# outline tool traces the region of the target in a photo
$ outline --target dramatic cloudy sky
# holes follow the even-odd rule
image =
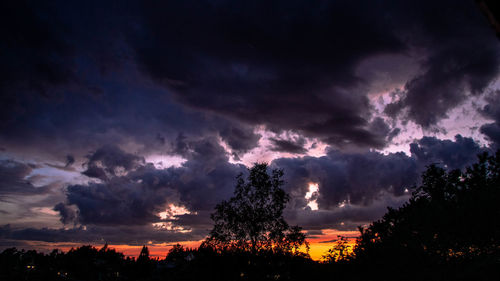
[[[347,233],[382,216],[388,206],[397,206],[406,201],[426,165],[436,162],[447,168],[462,168],[475,160],[478,152],[495,150],[500,144],[500,41],[474,1],[325,1],[274,1],[178,1],[3,1],[0,7],[0,247],[47,247],[85,243],[135,246],[148,243],[162,248],[176,242],[194,242],[203,239],[211,227],[209,216],[216,204],[232,195],[236,176],[255,162],[268,162],[272,167],[284,169],[287,192],[292,196],[285,213],[289,223],[302,225],[319,249],[339,233]]]

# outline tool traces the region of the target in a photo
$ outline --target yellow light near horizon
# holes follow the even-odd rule
[[[349,244],[351,251],[356,242],[356,237],[360,236],[358,231],[342,231],[334,229],[323,229],[321,234],[316,237],[307,239],[310,244],[310,251],[309,253],[312,259],[318,261],[322,260],[323,255],[325,255],[329,249],[333,248],[335,245],[339,235],[343,236],[348,238],[348,243]]]

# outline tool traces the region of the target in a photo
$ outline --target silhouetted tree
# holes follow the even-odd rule
[[[254,253],[260,250],[298,251],[301,245],[308,245],[300,227],[290,227],[283,217],[283,211],[289,199],[288,194],[281,188],[284,183],[282,170],[274,169],[269,175],[267,163],[256,163],[249,171],[249,175],[245,181],[242,174],[238,175],[234,196],[227,201],[223,201],[215,207],[215,212],[211,217],[215,224],[206,242],[218,248],[225,249],[233,248],[253,251]]]
[[[183,256],[185,252],[185,250],[183,246],[177,243],[169,250],[166,258],[168,259],[169,257],[171,258],[179,256]]]
[[[149,251],[148,247],[144,245],[141,250],[136,262],[136,268],[133,273],[134,274],[133,278],[136,280],[150,280],[153,273],[153,270],[155,266],[154,262],[156,262],[154,260],[150,259],[149,255]]]
[[[463,264],[480,264],[483,269],[478,271],[485,272],[494,268],[498,268],[498,261],[500,257],[500,209],[497,204],[500,200],[500,151],[493,156],[486,154],[479,155],[479,161],[464,171],[456,170],[449,171],[431,164],[423,175],[422,185],[415,189],[410,200],[399,209],[389,208],[387,212],[382,219],[374,222],[367,228],[360,228],[361,235],[357,242],[355,253],[357,262],[391,265],[400,264],[427,264],[431,266],[461,264],[453,271],[465,270]],[[475,273],[476,279],[482,279]]]
[[[352,247],[349,243],[347,237],[339,235],[338,234],[338,238],[335,244],[332,248],[328,250],[326,254],[322,256],[324,262],[328,263],[341,262],[348,262],[352,256],[351,255]]]
[[[143,245],[143,246],[137,260],[137,262],[149,261],[149,250],[147,246]]]
[[[169,251],[167,255],[165,260],[168,262],[172,262],[178,265],[186,261],[186,259],[189,253],[185,250],[183,246],[179,244],[175,244]]]

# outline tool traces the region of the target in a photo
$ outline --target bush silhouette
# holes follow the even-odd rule
[[[328,250],[326,254],[322,256],[324,262],[327,263],[332,263],[349,262],[352,257],[351,256],[352,245],[349,245],[348,238],[344,236],[339,235],[335,245],[330,249]]]

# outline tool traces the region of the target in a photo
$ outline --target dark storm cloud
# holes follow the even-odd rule
[[[345,154],[334,151],[330,151],[327,156],[321,157],[283,158],[275,160],[273,164],[285,170],[287,188],[291,194],[297,194],[295,202],[292,202],[294,208],[304,208],[307,203],[304,197],[310,182],[319,183],[319,196],[317,201],[320,209],[336,209],[340,203],[349,202],[355,205],[370,205],[384,190],[396,196],[404,195],[404,189],[416,184],[418,177],[416,164],[414,160],[403,153],[385,155],[375,152]]]
[[[395,7],[404,5],[409,13],[393,13],[395,17],[402,17],[397,21],[409,32],[413,32],[408,37],[408,43],[414,47],[424,49],[425,56],[421,64],[423,72],[407,82],[403,91],[399,93],[400,99],[386,106],[385,113],[394,117],[405,111],[404,118],[411,120],[424,127],[435,125],[441,119],[447,117],[447,113],[469,97],[469,93],[473,95],[481,94],[498,73],[499,57],[499,44],[486,24],[486,20],[479,12],[472,1],[442,1],[412,2],[404,1]]]
[[[149,242],[158,243],[184,241],[188,240],[193,241],[204,239],[205,232],[201,233],[195,230],[188,233],[182,233],[172,230],[156,229],[151,226],[98,226],[76,227],[67,229],[31,228],[18,229],[8,225],[0,226],[0,236],[1,240],[30,240],[50,242],[66,242],[89,243],[103,243],[137,245],[143,245]]]
[[[487,139],[492,143],[492,147],[497,149],[500,148],[500,123],[498,122],[494,122],[496,123],[491,123],[482,125],[480,129],[480,132],[485,135],[486,135]]]
[[[480,110],[481,114],[488,119],[494,120],[494,122],[485,124],[480,127],[480,132],[486,136],[486,137],[491,143],[492,148],[496,149],[500,148],[500,91],[496,89],[496,91],[487,96],[486,99],[487,104]]]
[[[59,212],[60,216],[60,219],[63,224],[67,224],[72,223],[76,221],[77,214],[76,214],[75,210],[69,207],[63,203],[59,203],[55,205],[53,209],[54,211]]]
[[[270,138],[272,145],[270,149],[273,151],[286,152],[296,154],[303,154],[307,152],[307,149],[303,146],[305,146],[305,139],[301,137],[298,137],[300,138],[290,140],[284,139],[274,138]]]
[[[0,22],[2,37],[2,50],[0,57],[2,63],[0,67],[0,75],[3,81],[0,85],[3,106],[14,105],[14,111],[21,109],[18,99],[11,90],[16,87],[18,90],[31,91],[36,94],[49,95],[53,87],[70,83],[76,81],[76,75],[73,68],[74,49],[65,39],[69,32],[45,5],[39,2],[21,1],[6,1],[1,4],[2,15]],[[3,114],[8,113],[2,110]],[[1,117],[11,117],[6,115]]]
[[[3,39],[0,45],[0,73],[2,77],[0,85],[0,105],[2,121],[0,125],[0,144],[10,153],[22,153],[39,156],[52,161],[60,161],[70,153],[76,162],[80,162],[87,151],[96,149],[104,143],[124,144],[133,142],[143,146],[143,154],[155,153],[169,148],[165,146],[181,131],[190,136],[216,135],[220,132],[235,151],[243,153],[255,146],[258,138],[248,126],[241,126],[238,122],[191,110],[172,101],[170,94],[137,72],[131,50],[125,39],[137,25],[136,9],[133,3],[122,3],[118,5],[113,2],[89,1],[74,3],[59,1],[44,3],[37,1],[9,1],[2,4],[0,20]]]
[[[88,64],[94,64],[102,70],[106,65],[118,60],[116,45],[118,34],[109,32],[111,31],[99,15],[99,8],[88,3],[83,5],[76,3],[70,4],[60,1],[49,3],[37,1],[21,0],[19,1],[4,1],[1,5],[0,28],[2,35],[0,58],[0,75],[3,81],[0,83],[2,115],[2,126],[12,129],[9,125],[16,122],[21,123],[31,114],[47,103],[63,103],[67,91],[74,92],[87,98],[101,91],[87,79]],[[99,7],[105,10],[112,8],[110,4],[100,3]],[[115,16],[116,22],[121,21],[118,12]]]
[[[210,159],[215,160],[221,160],[225,161],[226,157],[226,152],[223,147],[219,144],[214,135],[209,137],[205,136],[193,136],[189,139],[184,133],[179,133],[170,144],[170,150],[167,152],[179,155],[187,159],[197,158],[202,161]],[[220,126],[219,136],[222,141],[227,144],[233,155],[237,158],[252,149],[258,147],[258,145],[261,135],[253,133],[253,128],[245,125],[238,126],[237,124],[230,122],[221,122],[224,124]]]
[[[179,134],[176,139],[175,143],[173,145],[174,149],[172,152],[181,156],[188,160],[184,166],[189,166],[193,165],[200,168],[212,170],[218,163],[226,163],[228,159],[225,149],[221,146],[216,138],[212,137],[195,138],[189,139],[186,136]]]
[[[460,135],[455,135],[455,141],[447,140],[441,140],[434,137],[425,137],[411,144],[410,145],[410,151],[412,155],[421,165],[440,164],[451,169],[460,169],[477,161],[477,155],[488,150],[486,148],[482,148],[471,138],[463,137]]]
[[[45,185],[38,187],[34,186],[32,182],[38,179],[30,175],[37,166],[33,164],[27,164],[11,160],[0,160],[0,199],[4,199],[5,196],[20,195],[31,195],[48,193],[51,187],[50,185]]]
[[[289,206],[287,216],[290,220],[309,229],[335,228],[340,229],[353,229],[357,226],[376,219],[385,213],[387,206],[396,207],[400,206],[408,199],[413,187],[420,185],[420,177],[427,165],[436,164],[449,169],[462,169],[476,161],[478,154],[488,150],[479,146],[472,138],[468,138],[457,135],[454,141],[425,137],[411,144],[411,156],[401,153],[391,153],[386,155],[376,152],[344,153],[333,150],[323,157],[280,158],[273,161],[272,165],[285,170],[286,191],[292,196]],[[319,212],[313,212],[306,206],[309,201],[304,198],[310,183],[319,183],[319,195],[316,199],[319,206]]]
[[[172,167],[163,171],[162,170],[152,169],[147,173],[140,169],[130,173],[130,177],[143,179],[143,182],[152,182],[163,175],[168,185],[178,192],[180,203],[186,206],[189,210],[194,211],[212,210],[216,203],[220,202],[223,198],[229,198],[232,193],[236,176],[240,173],[246,171],[245,166],[238,164],[233,164],[229,163],[227,154],[215,138],[206,138],[192,141],[186,140],[188,144],[188,154],[185,154],[187,161],[183,163],[181,167],[177,168]],[[165,171],[171,173],[164,175]]]
[[[151,240],[160,241],[190,240],[203,238],[211,227],[210,214],[216,204],[230,197],[234,189],[235,175],[247,172],[244,166],[229,163],[227,154],[220,146],[215,138],[191,139],[184,137],[181,142],[185,145],[184,154],[187,160],[179,167],[160,169],[151,164],[141,162],[126,172],[111,174],[101,181],[67,186],[66,201],[55,205],[54,210],[58,211],[62,222],[68,225],[85,225],[86,229],[79,227],[68,229],[4,229],[3,239],[24,239],[50,241],[73,241],[88,242],[102,239],[124,243],[140,243]],[[469,138],[457,136],[455,141],[422,138],[412,145],[412,156],[401,153],[383,154],[375,152],[343,153],[332,149],[325,157],[282,158],[273,161],[271,166],[283,169],[285,173],[285,189],[291,196],[285,215],[292,224],[299,224],[310,230],[329,228],[352,230],[358,226],[378,218],[385,212],[387,206],[398,207],[408,199],[412,186],[418,184],[420,174],[428,164],[436,162],[452,168],[467,164],[481,149]],[[306,207],[308,201],[304,198],[310,182],[319,183],[319,193],[315,197],[321,209],[314,211]],[[168,204],[185,207],[191,212],[161,219],[157,213],[164,211]],[[115,166],[114,161],[102,161],[103,169]],[[99,158],[102,152],[98,150],[88,158]],[[122,151],[113,149],[118,155],[129,155]],[[161,223],[155,227],[152,223]]]
[[[232,192],[234,179],[238,173],[244,171],[244,166],[229,164],[225,150],[214,139],[207,138],[193,141],[183,139],[187,145],[183,156],[189,159],[178,168],[158,169],[150,163],[142,163],[138,157],[127,153],[116,147],[105,146],[89,156],[88,167],[96,166],[95,161],[100,161],[101,167],[96,168],[102,173],[95,175],[103,181],[67,186],[67,201],[63,205],[59,204],[56,208],[60,213],[63,222],[68,222],[72,219],[73,213],[67,210],[66,206],[76,206],[78,211],[74,221],[83,224],[110,225],[142,225],[160,221],[159,212],[165,211],[168,203],[187,207],[192,212],[211,211],[215,204],[228,197]],[[115,173],[116,167],[122,167],[126,170],[121,173]],[[89,168],[83,174],[89,175]]]
[[[123,175],[112,175],[101,183],[90,183],[86,185],[73,185],[68,187],[66,205],[78,207],[77,222],[84,224],[111,225],[141,225],[161,221],[157,214],[165,209],[168,203],[185,206],[192,212],[199,215],[189,214],[181,216],[172,221],[176,225],[196,228],[197,224],[207,226],[209,214],[217,203],[229,197],[233,193],[235,175],[246,170],[243,166],[228,163],[228,157],[222,147],[212,138],[193,140],[181,138],[180,142],[184,145],[183,154],[188,160],[179,168],[158,169],[150,164],[142,164],[128,171]],[[342,202],[358,206],[369,206],[378,201],[408,195],[405,191],[418,183],[420,175],[426,165],[433,163],[445,165],[449,168],[462,168],[476,159],[476,155],[483,150],[471,139],[457,135],[454,141],[424,137],[411,145],[412,157],[407,156],[403,153],[396,153],[385,155],[377,152],[349,153],[331,151],[324,157],[281,158],[273,161],[272,165],[285,170],[286,190],[293,196],[289,206],[290,210],[300,210],[305,208],[307,201],[304,197],[310,182],[319,183],[319,195],[317,199],[320,209],[335,211]],[[64,214],[66,210],[59,206],[63,221],[67,220]],[[343,212],[347,221],[348,213]],[[98,149],[96,155],[102,154]]]
[[[119,177],[102,184],[96,183],[91,183],[87,185],[72,185],[67,188],[67,205],[75,205],[78,209],[78,213],[77,222],[84,224],[115,225],[127,225],[146,224],[160,220],[156,213],[160,212],[162,207],[164,207],[169,197],[172,197],[172,191],[166,188],[162,188],[156,185],[151,187],[148,185],[135,182],[127,178]],[[58,209],[64,222],[70,222],[69,214],[61,205]]]
[[[395,118],[405,109],[407,118],[425,127],[433,125],[467,97],[467,93],[480,94],[498,72],[498,43],[489,28],[486,20],[472,1],[420,1],[416,2],[386,1],[374,3],[325,2],[267,1],[236,2],[230,1],[173,2],[165,1],[145,4],[142,8],[143,20],[141,27],[130,41],[145,72],[176,93],[177,99],[188,105],[239,119],[251,124],[264,124],[275,130],[291,129],[311,137],[317,137],[330,144],[343,145],[347,142],[361,146],[384,147],[386,137],[369,124],[370,110],[365,87],[367,77],[357,77],[355,69],[364,59],[383,54],[396,54],[414,57],[422,70],[407,82],[401,98],[386,108],[386,113]]]
[[[98,149],[98,150],[87,156],[88,160],[86,164],[87,168],[83,173],[84,175],[104,180],[110,176],[115,176],[119,168],[123,168],[123,172],[127,172],[137,167],[145,162],[143,158],[123,151],[118,147],[114,145],[107,145]]]
[[[485,99],[487,103],[480,111],[482,115],[490,119],[496,120],[500,120],[500,90],[495,90],[495,91],[489,94]]]
[[[401,129],[399,128],[394,128],[388,135],[388,141],[392,141],[393,138],[397,136],[398,136],[401,131]]]
[[[447,111],[464,99],[463,89],[480,92],[496,72],[498,44],[482,15],[472,1],[421,1],[414,3],[396,1],[368,2],[266,1],[167,1],[142,3],[87,1],[81,3],[26,1],[10,1],[2,4],[1,26],[4,36],[0,46],[1,106],[0,143],[8,151],[35,154],[58,160],[71,153],[78,163],[87,151],[96,149],[103,143],[139,142],[147,152],[164,151],[180,132],[191,137],[219,135],[238,156],[258,145],[258,135],[254,134],[252,126],[262,124],[275,132],[288,130],[341,147],[384,147],[390,139],[391,128],[373,117],[370,102],[366,95],[377,76],[364,75],[360,69],[366,61],[381,56],[389,56],[386,65],[394,65],[397,57],[411,58],[421,71],[409,80],[401,98],[385,110],[393,116],[408,110],[408,117],[425,126],[444,116]],[[389,77],[405,71],[400,68],[386,68]]]
[[[347,205],[334,209],[313,211],[306,209],[297,209],[287,213],[288,219],[294,223],[298,224],[305,228],[313,231],[316,230],[327,229],[350,230],[356,230],[358,226],[365,224],[378,219],[386,213],[388,207],[399,207],[408,200],[409,196],[408,194],[401,196],[394,196],[383,192],[373,203],[367,206],[353,205]]]
[[[339,145],[347,141],[363,146],[382,147],[385,143],[384,136],[380,136],[369,129],[370,107],[361,80],[354,73],[355,66],[363,58],[387,52],[401,52],[406,48],[395,34],[387,31],[387,23],[380,17],[368,9],[359,9],[358,4],[333,2],[321,3],[280,1],[276,2],[262,1],[243,2],[223,1],[178,2],[166,1],[145,4],[142,8],[143,20],[141,26],[130,40],[144,71],[176,93],[178,100],[193,107],[236,118],[250,124],[265,124],[269,128],[278,130],[289,129]]]
[[[254,148],[257,147],[261,136],[260,134],[255,134],[252,129],[247,126],[229,126],[220,131],[220,136],[224,142],[226,142],[232,150],[235,155],[241,155]]]
[[[68,168],[74,164],[75,160],[74,156],[70,155],[66,155],[66,159],[65,168]]]
[[[213,222],[210,218],[210,214],[214,211],[210,210],[203,211],[199,211],[195,214],[186,214],[177,216],[175,220],[171,220],[172,223],[177,226],[190,229],[196,229],[200,231],[206,231],[206,234],[213,226]]]

